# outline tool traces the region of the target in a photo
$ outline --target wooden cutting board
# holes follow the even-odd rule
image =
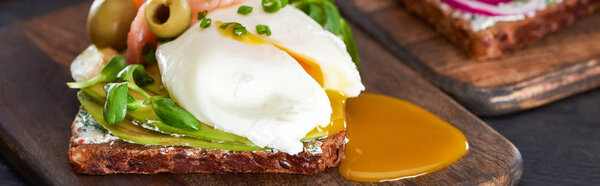
[[[340,9],[346,16],[366,31],[411,67],[422,74],[425,78],[451,95],[477,115],[498,115],[536,107],[556,100],[600,86],[600,14],[596,14],[581,20],[571,27],[561,30],[546,37],[523,50],[507,56],[501,59],[490,60],[481,62],[469,59],[464,52],[455,47],[438,34],[425,21],[410,13],[396,0],[349,0],[345,3],[340,3]]]
[[[91,2],[87,1],[13,26],[0,32],[0,114],[0,152],[10,165],[14,167],[26,181],[35,185],[43,184],[62,185],[157,185],[244,184],[359,184],[342,179],[335,168],[327,169],[325,172],[313,175],[265,174],[182,174],[86,176],[74,174],[66,159],[70,134],[70,126],[79,106],[76,97],[76,91],[67,88],[65,82],[71,81],[69,65],[73,58],[90,43],[86,38],[85,26],[86,16]],[[355,28],[356,39],[363,61],[360,71],[368,91],[381,93],[408,100],[429,110],[463,131],[469,141],[470,151],[456,163],[440,171],[418,177],[391,183],[398,184],[516,184],[522,173],[522,161],[519,151],[506,139],[411,70],[360,30]]]

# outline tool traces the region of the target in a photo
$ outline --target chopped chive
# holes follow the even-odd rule
[[[246,28],[239,23],[235,22],[226,22],[228,23],[224,23],[218,27],[222,28],[220,29],[227,29],[228,27],[232,27],[233,29],[233,33],[235,36],[246,35],[247,33],[247,32]]]
[[[198,12],[197,15],[197,19],[200,20],[201,20],[206,17],[206,16],[208,12],[206,11],[200,11],[202,12]]]
[[[246,35],[247,33],[247,31],[245,27],[235,27],[233,30],[233,32],[235,36]]]
[[[286,6],[288,4],[288,0],[262,0],[261,3],[264,11],[268,13],[274,13],[278,11],[282,8]]]
[[[265,35],[269,36],[271,35],[271,31],[269,27],[270,26],[264,25],[256,25],[256,30],[258,34],[267,34]]]
[[[204,17],[201,22],[200,25],[201,28],[208,28],[211,24],[212,20],[209,18]]]
[[[221,26],[220,24],[220,28],[225,29],[229,27],[230,26],[238,27],[243,26],[239,23],[235,22],[229,22],[225,23],[224,22]]]
[[[246,5],[239,7],[237,11],[237,13],[244,15],[246,15],[252,12],[253,8],[254,7],[248,6],[244,6]]]

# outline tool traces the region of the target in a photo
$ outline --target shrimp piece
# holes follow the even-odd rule
[[[156,37],[149,29],[146,23],[144,15],[144,10],[146,6],[146,0],[133,0],[137,4],[141,4],[138,10],[138,12],[131,25],[127,40],[127,46],[126,59],[129,63],[134,64],[138,64],[145,63],[145,61],[142,57],[143,49],[146,44],[151,44],[155,46],[157,45],[155,41]],[[198,12],[205,11],[211,11],[215,9],[227,6],[229,6],[246,0],[188,0],[188,2],[192,11],[193,18],[192,21],[192,26],[197,20],[197,16]]]

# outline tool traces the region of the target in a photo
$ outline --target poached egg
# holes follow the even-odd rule
[[[349,97],[355,97],[364,89],[357,71],[341,39],[330,33],[309,17],[292,6],[288,6],[272,14],[263,12],[259,0],[252,0],[242,3],[257,8],[254,12],[248,15],[237,14],[237,8],[243,4],[222,8],[206,15],[213,20],[213,25],[207,28],[201,28],[198,22],[175,40],[158,47],[156,55],[163,82],[171,97],[182,107],[194,115],[198,120],[221,130],[245,137],[260,147],[269,147],[291,154],[297,154],[303,150],[302,138],[317,126],[326,127],[331,121],[332,108],[325,90],[336,90]],[[248,29],[249,35],[233,36],[228,30],[219,28],[221,22],[239,22]],[[265,24],[271,28],[272,36],[257,35],[254,26],[258,24]],[[304,66],[300,65],[300,60],[319,70],[309,74]]]
[[[324,28],[310,17],[300,10],[290,5],[286,6],[275,13],[267,13],[262,10],[261,0],[247,0],[240,4],[216,10],[208,13],[207,17],[216,20],[224,22],[238,22],[245,26],[252,33],[257,33],[254,26],[260,24],[269,26],[272,33],[270,36],[264,35],[257,35],[268,41],[298,58],[302,58],[306,62],[317,64],[321,68],[323,79],[323,88],[340,91],[348,97],[357,97],[365,88],[361,82],[359,73],[356,67],[347,51],[344,42],[339,38]],[[254,7],[254,11],[247,15],[242,15],[237,13],[237,9],[243,5]]]

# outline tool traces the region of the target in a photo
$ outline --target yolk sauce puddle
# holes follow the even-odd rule
[[[418,176],[436,171],[448,166],[456,161],[466,154],[468,147],[467,139],[461,131],[424,109],[411,103],[388,96],[363,92],[356,98],[349,99],[347,103],[347,111],[348,123],[346,135],[349,141],[346,145],[344,157],[339,168],[339,173],[346,179],[363,182],[374,182],[389,181]]]

